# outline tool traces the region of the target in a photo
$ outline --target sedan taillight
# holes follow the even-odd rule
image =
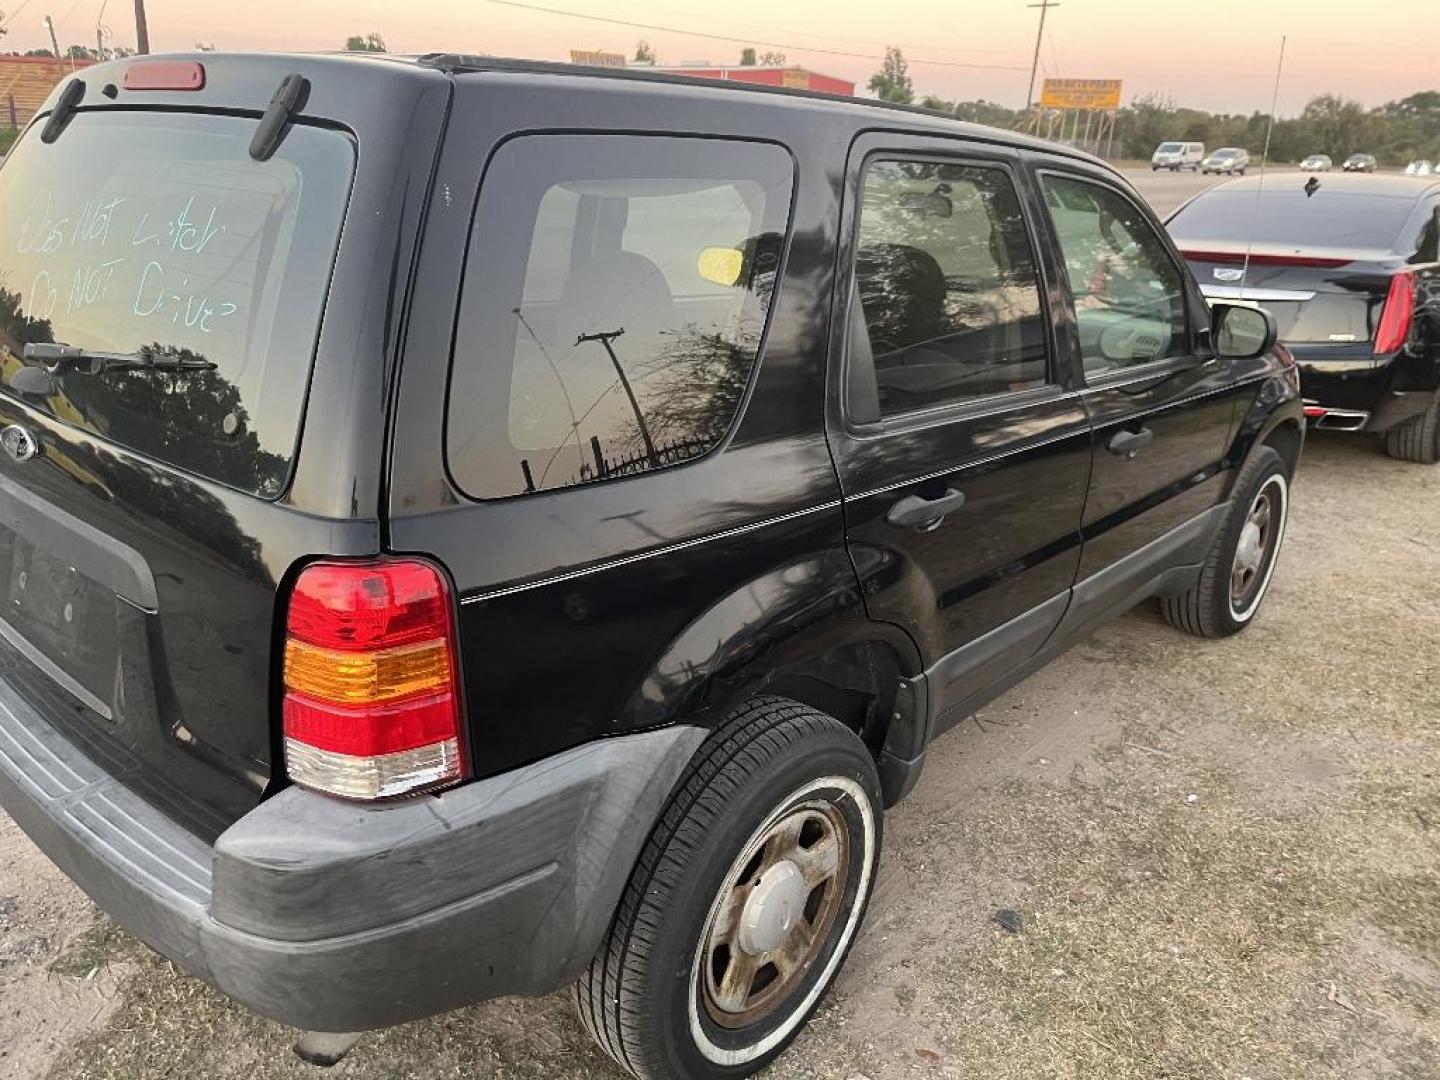
[[[320,562],[304,567],[295,583],[288,606],[284,655],[283,730],[287,773],[295,783],[330,794],[359,799],[375,799],[450,785],[464,778],[467,768],[463,718],[458,682],[454,610],[445,576],[428,561],[395,558],[360,562]]]
[[[1416,280],[1413,271],[1402,271],[1391,278],[1389,289],[1374,341],[1374,353],[1378,355],[1398,351],[1408,342],[1414,313]]]

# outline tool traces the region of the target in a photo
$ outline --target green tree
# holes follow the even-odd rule
[[[658,63],[656,52],[647,40],[637,40],[634,56],[634,62],[638,64],[649,64],[653,65]]]
[[[1309,125],[1316,151],[1328,154],[1337,160],[1354,152],[1367,149],[1378,126],[1359,103],[1333,94],[1324,94],[1311,100],[1305,107],[1300,119]]]
[[[739,66],[755,66],[757,63],[757,50],[753,47],[746,47],[742,50],[739,62]]]
[[[345,50],[353,52],[382,53],[387,51],[383,37],[378,32],[371,32],[364,35],[353,35],[348,37],[345,44]]]
[[[766,66],[784,66],[787,62],[787,57],[784,52],[776,51],[768,51],[760,55],[759,64]]]
[[[954,102],[948,100],[932,94],[925,94],[920,100],[920,105],[924,108],[934,111],[950,114],[954,113],[956,106]]]
[[[901,50],[894,46],[888,46],[881,69],[870,78],[868,88],[879,99],[885,101],[906,104],[913,102],[915,97],[913,84],[908,72],[908,65]]]

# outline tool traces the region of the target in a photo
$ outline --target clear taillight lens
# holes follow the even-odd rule
[[[464,778],[468,769],[461,698],[458,688],[454,607],[444,575],[432,564],[416,559],[384,559],[362,562],[322,562],[305,567],[294,584],[287,613],[284,670],[283,730],[287,773],[295,783],[330,794],[357,799],[377,799],[450,785]]]

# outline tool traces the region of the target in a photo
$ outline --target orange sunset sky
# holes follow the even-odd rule
[[[340,48],[348,34],[378,31],[392,52],[458,51],[565,60],[571,47],[631,52],[639,37],[651,41],[663,62],[735,62],[743,43],[695,35],[751,40],[764,51],[772,41],[792,62],[865,84],[887,42],[904,48],[918,93],[965,99],[984,97],[1013,107],[1023,106],[1038,16],[1023,0],[664,0],[537,0],[533,7],[469,0],[147,0],[152,51],[190,50],[198,42],[229,50],[323,50]],[[1126,99],[1158,90],[1179,104],[1230,112],[1268,111],[1281,35],[1289,36],[1279,112],[1293,115],[1314,94],[1334,90],[1373,106],[1424,89],[1440,88],[1433,38],[1438,25],[1434,0],[1369,0],[1365,3],[1304,0],[1064,0],[1049,14],[1040,75],[1124,79]],[[0,47],[20,50],[49,45],[43,15],[52,14],[63,49],[74,42],[94,46],[97,21],[109,28],[116,43],[134,45],[132,0],[0,0],[9,30]],[[534,6],[673,28],[647,29],[534,10]]]

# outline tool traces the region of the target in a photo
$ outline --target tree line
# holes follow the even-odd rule
[[[1159,143],[1171,140],[1204,142],[1208,148],[1239,145],[1258,157],[1270,136],[1270,160],[1291,162],[1313,153],[1325,153],[1338,160],[1358,151],[1374,154],[1382,164],[1401,165],[1420,157],[1440,162],[1440,91],[1422,91],[1372,109],[1336,93],[1321,94],[1308,102],[1298,117],[1277,119],[1271,132],[1269,114],[1258,111],[1248,114],[1215,113],[1176,105],[1161,94],[1140,95],[1117,113],[1117,157],[1147,160]],[[1027,112],[986,100],[952,101],[935,95],[917,94],[901,49],[889,47],[880,69],[869,80],[868,89],[882,100],[919,106],[969,121],[1009,129],[1021,127]]]

